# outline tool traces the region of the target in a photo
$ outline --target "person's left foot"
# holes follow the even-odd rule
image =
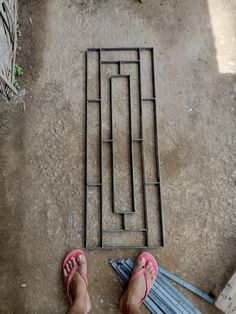
[[[88,313],[91,309],[91,304],[89,295],[86,284],[85,284],[84,280],[81,276],[78,271],[76,271],[70,285],[71,292],[73,296],[73,307],[74,307],[78,308],[78,312],[84,313]],[[69,260],[69,261],[65,266],[64,271],[64,275],[66,279],[76,264],[77,263],[80,267],[82,272],[87,276],[87,262],[85,256],[81,255],[80,255],[76,261],[74,257]]]

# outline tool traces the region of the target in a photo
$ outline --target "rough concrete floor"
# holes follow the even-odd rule
[[[134,0],[50,0],[32,1],[20,0],[20,27],[22,32],[18,60],[25,72],[21,84],[27,91],[26,99],[10,104],[1,104],[0,168],[1,172],[1,254],[0,277],[1,313],[65,313],[67,307],[60,274],[62,258],[68,250],[82,245],[83,231],[84,180],[84,52],[87,47],[118,46],[154,46],[156,58],[157,94],[159,99],[161,160],[166,237],[166,248],[153,251],[160,264],[191,283],[208,292],[216,283],[222,285],[235,267],[236,254],[235,171],[235,91],[235,71],[220,72],[219,62],[227,63],[227,54],[235,44],[235,37],[224,37],[224,29],[236,30],[235,25],[233,1],[208,1],[203,1],[147,0],[144,5]],[[107,264],[109,257],[136,256],[137,250],[130,251],[88,252],[89,276],[93,307],[92,313],[117,313],[116,307],[121,289],[114,274]],[[215,42],[217,37],[213,30],[209,7],[214,15],[215,26],[224,25],[219,35],[227,49],[222,60],[217,55]],[[197,298],[191,296],[203,313],[219,313],[216,309]],[[26,288],[19,287],[21,283],[26,283]],[[230,66],[234,65],[235,60],[231,61]]]

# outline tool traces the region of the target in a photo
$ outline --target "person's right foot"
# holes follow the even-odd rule
[[[91,309],[91,304],[89,294],[84,280],[81,276],[78,271],[76,271],[70,285],[71,292],[73,296],[73,308],[76,308],[78,311],[78,313],[89,313]],[[82,272],[87,276],[87,262],[85,256],[81,255],[80,255],[76,261],[74,257],[70,259],[68,263],[65,266],[64,271],[64,275],[66,279],[76,264],[77,263],[80,267]]]
[[[144,275],[142,275],[129,284],[126,290],[123,294],[120,300],[119,304],[119,308],[122,313],[126,313],[129,309],[130,305],[135,304],[139,306],[140,302],[144,297],[147,289]],[[146,269],[147,277],[147,281],[148,285],[152,285],[155,280],[155,271],[151,262],[150,261],[147,265]],[[133,273],[138,272],[140,269],[145,267],[145,262],[146,262],[144,258],[138,258],[135,264],[134,268]]]

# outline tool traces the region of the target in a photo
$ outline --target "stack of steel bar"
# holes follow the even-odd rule
[[[165,269],[159,266],[158,276],[152,287],[152,288],[148,296],[145,300],[144,303],[151,313],[158,314],[168,313],[175,314],[200,314],[203,313],[199,311],[167,278],[169,278],[202,298],[208,302],[213,304],[214,299],[210,296],[184,281],[171,273]],[[124,283],[128,283],[128,281],[131,275],[134,264],[133,260],[129,259],[121,259],[117,261],[112,260],[109,262],[112,267],[117,273],[120,278]]]

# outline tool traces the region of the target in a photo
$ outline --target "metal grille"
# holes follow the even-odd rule
[[[86,53],[86,79],[85,84],[86,94],[85,149],[86,153],[85,194],[85,247],[91,249],[138,248],[159,247],[164,245],[163,217],[162,213],[158,142],[157,117],[154,60],[154,53],[153,48],[99,48],[97,49],[88,49]],[[126,95],[127,101],[117,99],[126,105],[121,112],[121,120],[115,120],[120,113],[117,111],[118,103],[113,100],[118,91],[120,98]],[[153,140],[150,145],[153,147],[154,161],[152,165],[148,164],[149,151],[146,145],[152,136]],[[128,150],[127,156],[129,164],[125,163],[122,157],[121,149],[125,144],[125,135],[127,135],[126,141]],[[130,202],[120,205],[117,199],[126,193],[130,194]],[[122,120],[127,115],[126,128],[119,138],[119,127],[118,122],[124,124]],[[123,163],[128,172],[122,177],[121,172],[117,168]],[[151,113],[148,118],[144,113],[146,107]],[[147,167],[151,168],[151,176],[147,176]],[[118,82],[122,88],[117,91]],[[152,122],[147,124],[145,118]],[[139,157],[140,163],[136,162]],[[109,66],[109,70],[104,69]],[[118,193],[118,184],[120,188]],[[149,81],[145,76],[149,77]]]

